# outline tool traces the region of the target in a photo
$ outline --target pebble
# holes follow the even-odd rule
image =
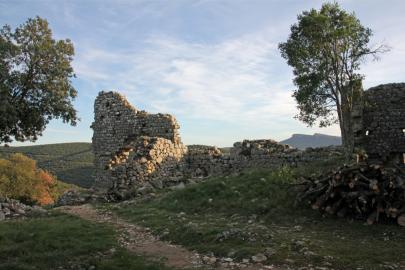
[[[267,257],[263,254],[261,253],[259,253],[251,257],[252,261],[257,263],[266,261],[267,259]]]

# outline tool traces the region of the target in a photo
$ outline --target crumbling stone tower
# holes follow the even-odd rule
[[[186,147],[182,143],[178,132],[179,126],[175,118],[168,114],[152,114],[138,110],[129,104],[125,97],[115,92],[100,92],[95,101],[94,107],[95,117],[92,127],[94,131],[92,140],[96,171],[95,180],[95,187],[103,189],[113,189],[123,194],[129,192],[131,188],[141,185],[153,178],[153,183],[158,186],[164,185],[163,178],[168,181],[180,178],[178,167],[182,166],[181,160],[186,151]]]
[[[373,87],[364,92],[363,100],[354,107],[352,118],[353,118],[353,125],[355,140],[355,146],[365,150],[367,154],[372,161],[383,161],[399,163],[404,163],[405,153],[405,83],[393,83],[391,84],[386,84]]]

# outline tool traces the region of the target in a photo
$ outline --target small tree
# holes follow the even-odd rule
[[[60,118],[65,122],[75,125],[77,120],[76,111],[73,107],[72,101],[78,93],[71,84],[71,78],[75,76],[71,64],[74,51],[73,45],[69,39],[63,40],[54,40],[46,20],[36,17],[17,27],[14,32],[7,24],[0,29],[0,143],[12,142],[12,137],[18,141],[34,141],[41,135],[49,121],[55,118]]]
[[[351,120],[351,115],[353,103],[362,96],[362,83],[363,75],[359,74],[360,63],[368,56],[376,57],[379,52],[388,50],[384,45],[372,50],[368,45],[372,30],[361,25],[354,13],[350,14],[340,8],[337,3],[325,3],[318,12],[314,9],[304,12],[298,16],[298,23],[291,26],[291,33],[287,41],[278,45],[282,56],[286,59],[289,65],[293,67],[294,83],[297,87],[293,94],[298,105],[299,113],[296,117],[310,126],[317,124],[322,128],[339,122],[342,138],[342,142],[348,156],[353,152],[354,141]]]

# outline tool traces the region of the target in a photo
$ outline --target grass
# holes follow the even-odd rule
[[[94,172],[93,158],[94,158],[91,148],[91,143],[62,143],[58,144],[53,144],[32,146],[10,147],[0,147],[0,157],[6,157],[13,153],[21,153],[37,161],[37,165],[41,168],[49,171],[56,175],[58,179],[64,182],[86,188],[90,187],[93,183],[93,178],[92,176]]]
[[[113,229],[105,225],[92,223],[75,217],[63,214],[52,214],[51,216],[26,220],[0,222],[0,269],[9,270],[42,269],[55,269],[62,267],[69,270],[73,266],[77,269],[88,269],[92,264],[98,269],[106,269],[163,270],[170,270],[158,263],[151,263],[140,257],[136,256],[117,246],[116,238],[116,234]]]
[[[268,254],[268,263],[298,267],[311,265],[336,269],[405,269],[405,230],[395,225],[385,224],[366,227],[361,221],[352,221],[330,217],[323,217],[317,212],[302,206],[294,207],[295,193],[290,184],[301,175],[306,175],[327,170],[336,163],[324,163],[300,168],[283,168],[273,171],[250,171],[234,177],[221,177],[211,178],[200,184],[189,186],[184,189],[160,195],[157,199],[141,203],[112,206],[104,206],[111,208],[128,221],[148,227],[165,240],[180,244],[206,254],[213,253],[218,256],[231,257],[238,261],[258,253]]]

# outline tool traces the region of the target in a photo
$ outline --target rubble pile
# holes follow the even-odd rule
[[[33,205],[35,206],[30,206],[20,202],[20,201],[12,199],[0,197],[0,221],[7,219],[17,218],[28,217],[28,216],[46,214],[47,212],[46,210],[39,206]]]

